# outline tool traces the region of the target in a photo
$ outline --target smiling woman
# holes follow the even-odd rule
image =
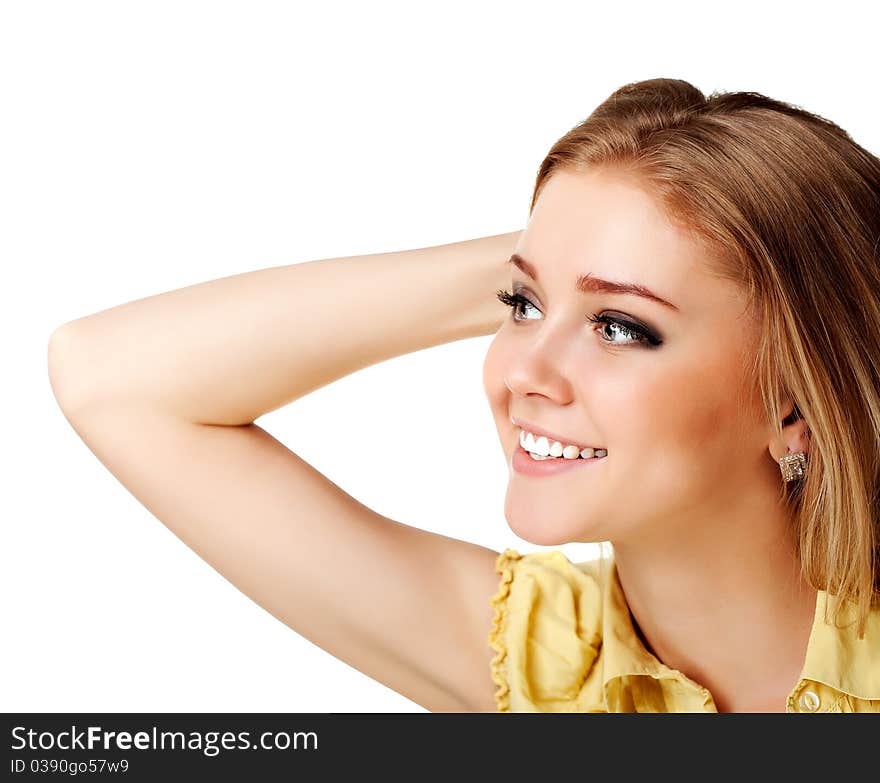
[[[512,290],[497,295],[512,310],[487,351],[483,382],[511,471],[504,511],[513,532],[531,543],[611,542],[612,563],[582,564],[509,550],[496,564],[503,577],[491,642],[499,708],[531,711],[674,710],[768,711],[794,709],[806,682],[826,683],[826,709],[880,709],[880,609],[878,605],[878,510],[880,451],[880,162],[831,121],[755,93],[704,94],[681,80],[659,79],[625,85],[552,146],[539,170],[526,227],[511,258]],[[590,470],[522,470],[519,416],[577,442],[601,441],[609,455]],[[639,656],[618,659],[600,642],[609,635],[628,638]],[[623,679],[610,676],[617,666],[631,673]]]
[[[685,81],[658,79],[623,86],[553,146],[538,171],[526,229],[447,245],[266,268],[132,301],[61,326],[49,340],[50,381],[66,417],[88,446],[154,515],[234,584],[297,632],[354,667],[434,711],[880,711],[880,608],[878,604],[878,495],[880,475],[880,162],[829,120],[755,93],[703,94]],[[403,524],[365,506],[255,424],[258,417],[359,369],[416,350],[478,335],[494,335],[483,366],[483,382],[510,476],[503,510],[512,531],[533,544],[610,543],[614,557],[576,565],[559,552],[501,552]],[[437,297],[436,290],[461,290],[461,297]]]

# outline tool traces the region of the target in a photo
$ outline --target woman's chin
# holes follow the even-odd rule
[[[548,523],[546,519],[539,515],[525,514],[515,511],[506,513],[506,519],[509,527],[514,534],[521,539],[537,546],[559,546],[575,542],[588,542],[602,539],[590,537],[590,531],[584,529],[582,523],[578,526]]]

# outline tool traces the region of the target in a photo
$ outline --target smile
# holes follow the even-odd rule
[[[537,437],[531,432],[520,429],[520,447],[537,461],[561,458],[567,460],[602,458],[607,455],[607,450],[602,448],[586,447],[582,448],[573,444],[565,444],[557,440],[552,441],[543,435]]]

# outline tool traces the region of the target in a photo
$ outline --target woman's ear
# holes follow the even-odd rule
[[[787,402],[782,412],[789,411],[782,421],[782,432],[780,437],[774,436],[769,445],[769,450],[773,458],[777,461],[787,454],[802,452],[809,455],[810,431],[806,422],[802,417],[796,405]]]

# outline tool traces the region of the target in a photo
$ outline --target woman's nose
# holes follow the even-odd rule
[[[570,400],[573,386],[570,377],[570,368],[562,355],[537,347],[517,355],[506,368],[504,378],[505,385],[512,394],[525,397],[525,396],[537,394],[553,400],[559,404],[564,404]]]

